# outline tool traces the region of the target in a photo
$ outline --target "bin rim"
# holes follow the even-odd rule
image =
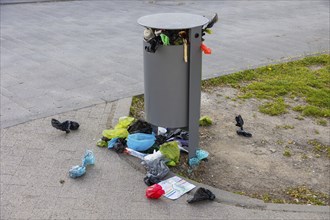
[[[189,29],[197,27],[202,26],[208,23],[209,21],[210,20],[205,17],[200,15],[187,13],[160,13],[156,14],[153,14],[140,17],[136,22],[142,26],[155,29],[175,30],[182,29]]]

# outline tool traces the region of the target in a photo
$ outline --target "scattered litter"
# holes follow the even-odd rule
[[[66,133],[70,133],[70,130],[77,130],[79,128],[80,124],[74,121],[70,121],[68,120],[61,123],[61,122],[53,118],[52,120],[51,118],[51,124],[53,127],[62,131],[65,131]]]
[[[62,184],[66,183],[64,182],[66,181],[61,179],[59,182]]]
[[[86,150],[84,157],[82,160],[82,166],[86,167],[88,165],[94,165],[95,163],[95,158],[93,152],[89,150]]]
[[[105,137],[109,139],[109,140],[113,138],[126,138],[128,135],[129,134],[126,128],[119,128],[115,129],[105,130],[102,132],[103,137]]]
[[[152,133],[152,128],[151,124],[150,124],[147,122],[139,119],[139,120],[136,121],[131,124],[128,128],[129,129],[127,129],[130,134],[139,133],[153,134]]]
[[[144,182],[149,186],[159,182],[169,173],[169,168],[165,165],[165,161],[163,157],[157,157],[156,159],[152,160],[146,160],[142,161],[142,165],[146,168],[147,172],[145,179],[144,177]]]
[[[200,163],[200,161],[204,160],[208,157],[209,153],[206,151],[201,149],[197,149],[199,150],[196,150],[196,157],[190,158],[189,160],[189,164],[191,167],[195,167],[199,165]]]
[[[118,153],[123,153],[127,147],[127,143],[126,139],[122,138],[118,138],[114,144],[112,149]]]
[[[203,42],[201,45],[201,50],[202,50],[204,54],[208,54],[208,55],[212,53],[212,52],[211,48],[207,47]]]
[[[108,145],[108,143],[109,139],[105,137],[103,137],[97,141],[96,145],[99,147],[107,147]]]
[[[168,142],[161,145],[159,150],[165,158],[169,160],[167,163],[168,166],[176,166],[179,162],[180,154],[180,150],[176,141],[170,141],[172,142]]]
[[[244,131],[243,127],[244,123],[243,118],[242,119],[241,115],[239,115],[235,117],[236,122],[236,126],[240,127],[240,129],[236,131],[238,135],[246,137],[252,137],[252,134],[248,132]]]
[[[146,190],[146,197],[152,199],[157,199],[161,197],[165,192],[159,184],[155,184],[151,186],[149,186]]]
[[[130,126],[135,119],[133,117],[129,117],[125,116],[124,117],[120,117],[119,120],[118,124],[115,127],[115,129],[123,128],[126,129]]]
[[[86,172],[86,167],[78,165],[74,166],[69,170],[69,176],[72,178],[76,178],[81,176],[85,174]]]
[[[132,156],[136,157],[142,160],[144,160],[144,157],[148,155],[143,153],[142,153],[129,148],[125,148],[124,153],[125,153]]]
[[[206,151],[201,149],[197,149],[196,151],[196,155],[197,159],[201,161],[202,160],[206,159],[208,157],[209,153]]]
[[[89,150],[86,150],[85,154],[82,160],[82,164],[81,166],[79,165],[73,166],[69,171],[69,176],[72,178],[76,178],[81,176],[85,174],[86,172],[86,166],[89,165],[93,165],[95,162],[95,158],[93,152]]]
[[[109,149],[113,148],[115,143],[117,142],[118,138],[114,138],[112,139],[109,141],[108,141],[107,145],[108,149]]]
[[[157,135],[165,135],[167,131],[167,129],[162,127],[158,127]]]
[[[202,126],[208,126],[212,125],[212,121],[210,117],[208,116],[204,116],[200,118],[199,121],[199,125]]]
[[[194,188],[196,187],[196,186],[192,184],[177,176],[175,176],[160,182],[157,184],[160,185],[165,192],[165,197],[173,200],[177,199]]]
[[[144,157],[144,159],[146,162],[153,161],[159,159],[164,158],[164,155],[160,152],[162,151],[156,151],[154,150],[153,154],[149,154]]]
[[[187,200],[188,203],[194,203],[200,201],[207,200],[211,200],[212,202],[215,198],[215,195],[209,190],[202,187],[201,187],[199,188],[198,188],[194,195],[192,199]]]
[[[154,145],[156,138],[154,134],[136,133],[128,135],[127,140],[127,147],[137,151],[143,151],[147,150]]]

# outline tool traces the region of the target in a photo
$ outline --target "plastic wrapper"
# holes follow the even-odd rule
[[[144,160],[144,158],[147,154],[142,153],[129,148],[126,148],[124,152],[130,155],[138,158],[142,160]]]
[[[154,134],[136,133],[128,135],[127,140],[127,147],[137,151],[145,151],[152,147],[155,142],[155,138],[156,139]]]

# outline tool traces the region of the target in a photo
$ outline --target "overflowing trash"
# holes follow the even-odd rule
[[[71,130],[77,130],[79,128],[80,124],[74,121],[67,120],[61,123],[61,122],[56,119],[52,118],[54,119],[51,119],[51,124],[53,127],[62,131],[65,131],[66,133],[70,133]]]
[[[183,58],[185,62],[188,62],[188,46],[190,42],[189,37],[189,29],[177,30],[164,30],[158,29],[146,28],[143,33],[144,37],[145,45],[146,43],[145,50],[151,53],[155,53],[160,46],[177,45],[183,45],[183,54],[184,54]],[[212,33],[211,29],[218,20],[218,16],[216,12],[212,19],[203,27],[202,32],[202,41],[204,41],[204,35]],[[210,54],[212,53],[211,49],[207,47],[203,42],[201,45],[201,50],[206,54]]]
[[[193,198],[187,200],[188,203],[194,203],[200,201],[207,200],[211,200],[212,202],[215,198],[215,195],[209,190],[202,187],[201,187],[199,188],[198,188],[193,197]]]
[[[186,192],[187,192],[194,188],[195,186],[178,177],[174,177],[164,180],[170,172],[169,166],[175,166],[179,164],[180,158],[180,150],[188,153],[189,143],[189,133],[182,129],[169,129],[161,127],[154,127],[147,122],[139,119],[139,120],[129,117],[122,117],[113,129],[104,130],[102,133],[102,138],[96,142],[98,147],[105,147],[118,153],[124,153],[135,157],[141,160],[141,163],[146,171],[146,175],[143,180],[148,187],[145,195],[149,198],[158,198],[163,195],[171,199],[176,199]],[[205,160],[208,156],[208,154],[205,150],[198,149],[196,152],[196,158],[192,158],[195,162],[188,161],[194,166],[197,166],[201,160]],[[85,166],[79,166],[74,168],[78,174],[85,172]],[[173,195],[168,192],[172,189]]]
[[[83,176],[86,172],[86,167],[89,165],[94,165],[95,163],[95,158],[93,152],[90,150],[86,150],[85,154],[82,160],[82,165],[77,165],[72,167],[69,171],[69,176],[72,178],[77,178]]]
[[[246,132],[243,128],[244,122],[242,117],[240,116],[242,115],[239,115],[235,117],[236,122],[236,126],[240,127],[240,129],[236,131],[238,135],[246,137],[252,137],[252,134],[248,132]]]

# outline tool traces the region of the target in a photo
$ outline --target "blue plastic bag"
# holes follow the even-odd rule
[[[206,159],[208,157],[209,153],[206,151],[201,149],[197,149],[199,150],[196,150],[196,157],[190,158],[189,160],[189,164],[191,167],[195,167],[199,165],[201,160]]]
[[[109,141],[108,142],[108,149],[110,149],[114,147],[114,145],[118,139],[119,138],[114,138]]]
[[[127,144],[128,148],[138,151],[143,151],[147,150],[154,145],[156,138],[154,133],[150,134],[140,133],[134,133],[136,134],[132,134],[128,135],[127,140]]]
[[[199,150],[196,150],[196,156],[198,160],[202,160],[208,157],[209,153],[206,151],[201,149],[197,149]]]
[[[82,166],[86,167],[88,165],[93,165],[95,162],[95,158],[93,152],[89,150],[86,150],[84,157],[82,160]]]
[[[78,166],[73,166],[69,171],[69,176],[72,178],[76,178],[81,176],[85,174],[86,172],[86,167],[77,165]]]
[[[76,178],[81,176],[85,174],[86,172],[86,166],[89,165],[93,165],[95,162],[95,158],[93,152],[89,150],[86,150],[85,154],[82,160],[82,164],[81,166],[79,165],[73,166],[69,171],[69,176],[72,178]]]

